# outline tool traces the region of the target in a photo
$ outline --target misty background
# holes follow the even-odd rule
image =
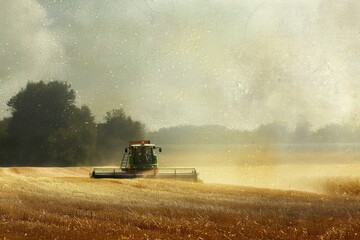
[[[143,122],[149,131],[181,125],[223,125],[230,129],[252,130],[274,122],[285,122],[293,131],[298,123],[309,122],[313,131],[331,124],[339,124],[354,128],[359,125],[359,100],[360,80],[360,3],[354,0],[340,1],[307,0],[287,1],[283,0],[269,1],[214,1],[97,1],[1,0],[0,21],[0,118],[10,117],[6,102],[30,81],[51,80],[67,81],[76,92],[78,105],[87,105],[95,116],[97,121],[101,121],[109,109],[121,108],[134,119]]]
[[[355,0],[231,0],[177,1],[165,0],[116,1],[112,0],[76,1],[50,0],[0,0],[0,166],[62,166],[119,165],[127,140],[145,138],[164,148],[159,157],[159,167],[195,167],[205,182],[233,184],[271,188],[314,190],[320,179],[326,181],[335,177],[349,177],[358,180],[360,152],[360,95],[360,2]]]

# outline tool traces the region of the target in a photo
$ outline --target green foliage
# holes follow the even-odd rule
[[[125,146],[127,146],[129,140],[133,140],[142,139],[144,134],[144,126],[140,122],[132,120],[128,115],[127,117],[123,109],[115,109],[109,112],[108,111],[105,118],[105,122],[98,124],[98,146],[97,146],[99,158],[109,160],[113,159],[115,164],[119,162]]]
[[[7,138],[7,131],[9,119],[7,118],[0,121],[0,165],[5,162],[9,161],[8,159],[7,148],[8,150],[7,143],[8,136]]]
[[[110,159],[116,157],[116,162],[120,161],[124,145],[131,139],[142,139],[144,126],[140,122],[134,121],[121,109],[116,109],[108,112],[104,122],[96,125],[90,110],[87,106],[77,107],[75,103],[76,94],[66,82],[55,81],[47,82],[41,81],[36,83],[30,82],[7,102],[13,117],[0,121],[0,166],[62,166],[89,165],[98,162],[97,155],[101,159]]]
[[[96,129],[93,117],[87,107],[78,108],[75,104],[75,94],[70,85],[64,82],[54,81],[47,83],[42,81],[37,83],[28,83],[25,89],[23,89],[8,102],[12,115],[10,119],[7,131],[9,144],[9,155],[13,162],[7,164],[40,166],[49,165],[74,165],[91,160],[91,154],[95,153]]]
[[[94,122],[94,117],[92,116],[88,107],[84,106],[72,112],[70,120],[71,124],[67,129],[63,128],[53,132],[50,136],[47,143],[47,149],[52,155],[51,157],[56,165],[71,166],[82,164],[91,164],[94,160],[96,149],[96,126]]]

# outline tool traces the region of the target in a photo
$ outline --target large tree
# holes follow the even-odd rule
[[[75,93],[67,82],[53,81],[47,83],[41,81],[36,83],[28,83],[26,87],[8,101],[8,105],[12,114],[8,126],[8,134],[11,153],[11,157],[17,165],[32,165],[36,166],[51,165],[73,165],[88,160],[89,156],[93,156],[96,138],[96,129],[93,117],[87,107],[78,108],[75,104]]]
[[[312,135],[311,128],[311,123],[308,121],[302,120],[298,122],[294,130],[293,135],[293,141],[299,143],[304,143],[309,142],[313,139],[311,139]]]
[[[117,162],[122,155],[123,151],[123,147],[127,145],[129,140],[138,140],[143,138],[144,134],[144,125],[137,121],[133,121],[130,117],[126,115],[123,109],[115,109],[109,112],[108,111],[105,118],[105,122],[98,124],[98,155],[100,159],[107,160],[115,160],[112,162]]]
[[[9,161],[7,151],[8,147],[7,146],[7,128],[9,120],[10,119],[6,118],[0,121],[0,165],[1,165]]]

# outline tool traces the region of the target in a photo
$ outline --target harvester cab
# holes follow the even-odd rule
[[[161,148],[155,146],[154,144],[150,144],[150,141],[129,141],[129,147],[125,147],[125,153],[121,162],[121,169],[125,171],[136,170],[146,170],[157,169],[157,157],[156,152],[157,148],[161,153]]]
[[[156,151],[162,152],[162,149],[160,147],[156,147],[155,144],[151,144],[149,140],[142,140],[140,141],[130,141],[129,146],[125,148],[125,152],[124,154],[119,168],[96,168],[90,173],[90,177],[95,178],[150,178],[173,179],[196,181],[198,181],[198,174],[195,168],[158,168],[158,161]]]

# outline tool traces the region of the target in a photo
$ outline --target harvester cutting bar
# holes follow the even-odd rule
[[[132,170],[126,171],[119,168],[94,168],[93,172],[89,174],[93,178],[120,178],[124,179],[129,178],[148,178],[171,179],[176,179],[183,180],[198,181],[198,174],[195,168],[161,168],[149,170],[143,171],[145,170]]]
[[[156,178],[173,179],[190,180],[196,182],[198,181],[198,173],[197,173],[195,168],[159,168],[155,170],[154,170]]]

